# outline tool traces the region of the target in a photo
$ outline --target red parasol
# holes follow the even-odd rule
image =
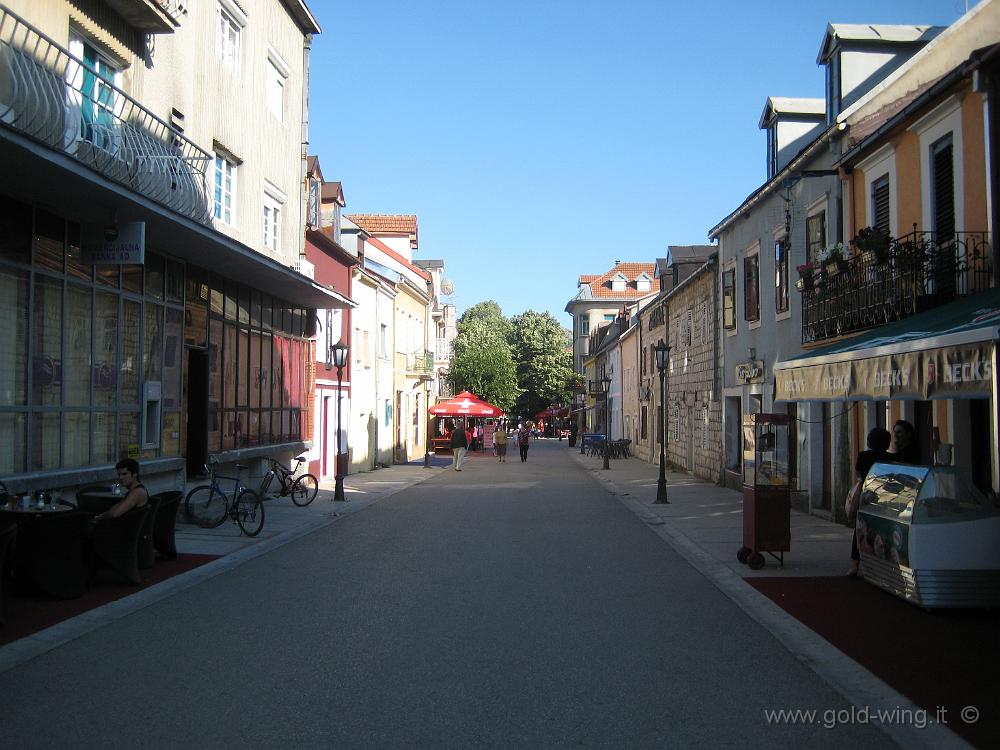
[[[460,416],[483,417],[498,417],[503,415],[503,410],[484,401],[474,394],[468,391],[463,391],[450,400],[429,407],[429,414],[436,416]]]

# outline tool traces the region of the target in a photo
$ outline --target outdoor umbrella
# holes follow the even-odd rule
[[[430,407],[429,413],[435,416],[454,417],[463,416],[484,418],[491,417],[498,417],[503,415],[503,410],[484,401],[474,394],[468,391],[463,391],[451,399]]]

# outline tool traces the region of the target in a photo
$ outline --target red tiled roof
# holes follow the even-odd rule
[[[370,234],[409,234],[411,246],[416,247],[418,234],[417,217],[413,215],[354,214],[348,214],[347,218]]]
[[[603,274],[597,275],[581,275],[579,284],[589,284],[592,297],[596,298],[619,299],[635,299],[657,292],[656,284],[652,284],[649,291],[639,291],[636,287],[635,280],[644,273],[649,276],[651,283],[655,281],[656,263],[643,263],[621,262]],[[620,273],[625,276],[627,283],[624,291],[617,292],[612,290],[611,279]]]

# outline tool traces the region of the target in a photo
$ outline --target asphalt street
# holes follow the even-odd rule
[[[0,742],[7,748],[165,747],[220,748],[579,747],[638,748],[767,746],[772,747],[894,747],[875,726],[846,721],[769,722],[767,711],[805,709],[849,713],[850,705],[697,571],[567,454],[564,443],[537,441],[523,464],[514,453],[504,465],[489,458],[471,458],[460,473],[450,469],[358,512],[136,612],[0,674]]]

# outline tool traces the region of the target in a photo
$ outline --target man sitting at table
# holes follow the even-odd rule
[[[94,517],[94,521],[101,521],[107,518],[115,518],[123,515],[134,508],[141,507],[147,504],[149,495],[146,489],[139,481],[139,465],[137,461],[127,457],[116,464],[118,482],[126,488],[126,495],[108,510]]]

